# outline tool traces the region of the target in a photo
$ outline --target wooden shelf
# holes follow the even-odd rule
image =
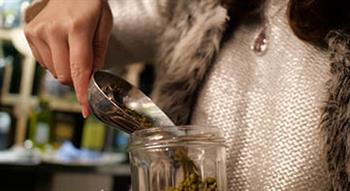
[[[4,40],[11,41],[16,49],[22,54],[25,56],[29,57],[33,57],[32,54],[31,50],[28,44],[24,34],[23,28],[15,28],[13,29],[0,29],[0,40]]]
[[[17,102],[20,102],[20,96],[16,94],[6,94],[6,95],[2,97],[1,102],[2,104],[7,105],[13,106],[19,103]],[[34,98],[33,100],[30,100],[34,102],[35,102]]]
[[[0,40],[10,41],[17,50],[23,55],[22,66],[22,76],[20,84],[20,90],[18,94],[9,94],[9,85],[4,84],[1,94],[1,102],[2,104],[14,106],[14,113],[17,120],[15,140],[15,143],[19,145],[22,144],[25,139],[27,128],[27,122],[30,110],[39,102],[36,97],[31,95],[33,85],[34,81],[34,77],[36,62],[32,54],[29,46],[26,40],[24,33],[23,28],[15,28],[13,29],[0,29]],[[59,99],[53,99],[49,100],[51,108],[56,111],[69,112],[79,112],[82,110],[78,104]],[[3,82],[9,84],[12,73],[12,69],[10,65],[6,70],[6,76]]]
[[[5,40],[12,40],[12,31],[11,29],[5,30],[7,29],[0,29],[0,39]]]
[[[66,100],[55,98],[49,98],[48,102],[49,100],[50,107],[52,110],[66,112],[73,112],[77,113],[81,112],[81,107],[78,103],[70,102]],[[19,102],[21,102],[20,96],[16,94],[7,94],[7,95],[2,97],[1,103],[5,105],[10,105],[10,106],[19,104]],[[33,107],[38,103],[38,101],[37,97],[33,96],[30,100],[30,106]]]
[[[130,173],[130,168],[129,164],[120,164],[118,165],[109,165],[97,167],[97,171],[100,173],[106,174],[110,174],[118,176],[130,176],[131,172]]]
[[[70,101],[54,98],[50,98],[49,100],[50,108],[53,110],[67,112],[81,112],[81,107],[78,103],[72,102],[68,102]]]

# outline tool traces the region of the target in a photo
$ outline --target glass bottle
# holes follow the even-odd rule
[[[227,187],[225,159],[225,145],[222,131],[216,128],[196,126],[179,126],[175,127],[170,127],[152,128],[135,131],[130,137],[130,145],[129,150],[132,178],[132,191],[180,191],[184,190],[195,191],[226,191]]]
[[[90,116],[85,122],[83,131],[81,147],[85,149],[96,151],[102,151],[104,145],[105,139],[106,129],[105,125],[92,116]]]
[[[73,115],[64,113],[60,113],[58,111],[55,115],[55,125],[53,131],[53,148],[56,149],[60,148],[62,144],[66,141],[72,141],[74,134],[75,123]]]
[[[11,117],[9,113],[2,111],[0,113],[0,150],[4,150],[7,149],[8,146],[9,134],[11,126]]]
[[[52,121],[52,112],[49,107],[49,104],[47,100],[43,98],[39,98],[39,104],[31,114],[30,121],[29,137],[30,139],[33,143],[34,147],[36,147],[44,150],[46,147],[50,145],[51,137],[52,131],[51,133]]]

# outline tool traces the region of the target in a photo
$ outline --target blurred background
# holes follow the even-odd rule
[[[130,182],[130,173],[127,153],[128,135],[115,129],[107,127],[92,117],[84,119],[80,112],[80,108],[72,88],[61,84],[38,65],[32,56],[25,39],[21,19],[24,8],[28,6],[31,0],[0,0],[0,190],[13,190],[40,191],[44,190],[65,191],[113,190],[124,191],[129,190]],[[149,85],[152,80],[152,70],[148,64],[136,63],[123,68],[114,68],[115,72],[122,76],[148,93],[150,89]]]

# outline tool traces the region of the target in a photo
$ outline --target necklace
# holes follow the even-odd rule
[[[271,16],[265,14],[265,23],[264,23],[262,28],[256,37],[255,37],[253,42],[251,46],[251,50],[255,52],[256,55],[261,56],[262,56],[267,52],[269,40],[269,36],[267,34],[269,33],[268,30],[269,29],[271,24],[271,20],[276,17],[276,15],[282,11],[284,7],[285,3],[283,3],[280,7],[271,14]],[[269,3],[268,6],[273,6],[269,4],[272,2],[267,2]]]

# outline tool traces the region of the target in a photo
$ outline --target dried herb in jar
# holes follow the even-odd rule
[[[174,188],[170,188],[166,191],[218,191],[217,182],[215,178],[213,177],[206,177],[203,181],[200,176],[200,172],[198,168],[194,163],[187,155],[183,149],[178,149],[176,152],[175,156],[175,160],[179,161],[183,169],[184,177],[185,178],[181,181],[179,186]]]
[[[174,159],[175,161],[179,162],[183,170],[183,175],[184,173],[183,179],[178,186],[179,187],[170,188],[166,191],[218,191],[217,182],[214,177],[207,177],[202,179],[200,175],[200,171],[196,165],[195,165],[194,161],[189,158],[184,148],[177,148]],[[122,89],[117,87],[117,84],[113,84],[103,89],[103,90],[111,100],[112,99],[120,108],[122,108],[125,113],[129,115],[144,128],[150,128],[154,126],[152,120],[141,114],[133,110],[128,108],[123,104],[123,100],[119,99],[128,92]]]

